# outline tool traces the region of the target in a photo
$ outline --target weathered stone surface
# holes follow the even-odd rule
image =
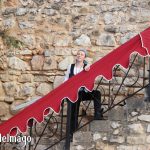
[[[150,144],[150,135],[146,137],[146,141],[149,145]]]
[[[34,77],[34,81],[37,82],[47,82],[48,81],[48,77],[47,76],[37,75],[35,76]]]
[[[102,138],[101,134],[98,132],[93,134],[93,139],[94,141],[98,140]]]
[[[124,145],[119,145],[121,146],[117,146],[117,150],[148,150],[149,146],[143,145],[130,145],[132,146]]]
[[[140,124],[130,124],[132,125],[128,125],[129,130],[130,128],[130,133],[136,133],[140,134],[144,133],[144,129],[142,125]]]
[[[150,115],[142,115],[138,116],[138,119],[142,121],[150,122]]]
[[[146,137],[144,136],[127,136],[127,143],[130,144],[136,145],[145,144],[146,142]]]
[[[56,11],[53,9],[51,9],[47,8],[49,9],[44,9],[42,10],[42,14],[49,15],[47,16],[52,16],[56,14]]]
[[[143,100],[140,100],[133,97],[134,98],[131,98],[126,101],[127,105],[127,109],[129,113],[135,111],[136,110],[140,110],[145,108],[145,102],[144,104]]]
[[[120,39],[120,43],[122,44],[126,42],[130,39],[135,36],[135,33],[128,33]]]
[[[93,121],[90,125],[90,131],[95,132],[109,132],[110,130],[110,121],[106,120],[107,121],[103,120],[99,120],[101,121]]]
[[[35,36],[31,34],[24,34],[21,36],[21,40],[26,46],[27,44],[28,48],[32,49],[36,48],[36,47],[38,43],[36,43]]]
[[[13,28],[16,24],[15,20],[13,19],[9,19],[11,18],[4,20],[4,24],[5,28],[9,29],[7,28]]]
[[[17,8],[16,15],[19,16],[25,15],[28,11],[28,9],[26,8],[21,7],[23,8]]]
[[[43,96],[49,93],[52,89],[52,85],[47,83],[42,83],[37,87],[36,91],[37,95],[43,95]]]
[[[16,95],[18,90],[18,87],[16,82],[5,82],[7,83],[3,83],[4,89],[7,95],[12,96]]]
[[[150,124],[148,124],[147,129],[148,134],[150,131]]]
[[[55,47],[59,46],[57,47],[61,46],[59,47],[63,46],[66,47],[64,46],[69,46],[71,43],[71,38],[69,37],[62,37],[64,38],[60,37],[56,37],[54,40],[53,44]]]
[[[77,45],[82,46],[91,46],[91,41],[89,37],[87,35],[83,34],[78,38],[76,39],[74,43]]]
[[[5,97],[5,102],[12,103],[14,101],[14,97],[9,97],[11,96],[7,97],[9,96]]]
[[[19,23],[19,27],[22,29],[26,29],[34,27],[34,24],[32,24],[29,22],[20,21]]]
[[[112,25],[108,25],[105,27],[105,31],[111,32],[112,33],[116,33],[117,31],[117,27]]]
[[[103,46],[115,46],[116,44],[114,36],[112,34],[108,34],[102,33],[98,38],[96,42],[96,45]]]
[[[32,51],[28,49],[24,49],[24,50],[18,52],[22,55],[32,55]]]
[[[18,81],[23,83],[28,82],[32,82],[34,77],[32,74],[21,74],[23,75],[19,76]]]
[[[43,70],[48,70],[57,69],[57,62],[55,57],[46,57],[44,63]]]
[[[73,137],[73,140],[74,144],[80,143],[84,144],[82,143],[88,143],[92,142],[92,136],[91,132],[84,132],[80,131],[80,132],[75,133]],[[84,137],[86,138],[81,138]]]
[[[96,150],[116,150],[115,146],[114,145],[110,145],[107,143],[105,143],[98,141],[96,143],[95,149],[96,147]]]
[[[23,70],[30,70],[30,67],[28,63],[16,57],[10,57],[9,59],[8,66],[13,69],[25,71]]]
[[[0,69],[5,70],[7,70],[7,65],[8,67],[7,60],[6,56],[0,56],[1,57],[0,60]]]
[[[113,143],[119,143],[120,144],[125,142],[125,137],[121,136],[111,136],[110,138],[110,142]]]
[[[5,96],[5,92],[2,85],[2,82],[0,80],[0,101],[3,100],[4,100]]]
[[[71,55],[72,49],[68,48],[60,48],[62,47],[55,49],[55,55],[60,56],[67,56]]]
[[[20,88],[19,95],[22,96],[33,96],[35,92],[33,85],[30,83],[27,83],[23,84]]]
[[[118,135],[120,131],[119,129],[115,129],[113,132],[113,135]]]
[[[13,115],[17,113],[18,111],[17,109],[16,111],[16,106],[22,104],[24,102],[21,100],[17,100],[13,101],[13,102],[10,106],[10,113]]]
[[[136,112],[132,111],[134,112],[131,112],[131,116],[133,117],[138,115],[140,113]]]
[[[32,61],[31,59],[32,70],[42,70],[44,63],[44,57],[39,55],[35,55],[37,56],[33,56]]]
[[[55,76],[51,76],[47,78],[48,81],[53,82],[54,82]]]
[[[117,122],[112,122],[111,125],[112,128],[115,129],[120,127],[120,124]]]
[[[59,86],[59,85],[63,83],[64,79],[64,76],[56,76],[54,80],[54,81],[53,85],[54,89]]]
[[[5,117],[9,112],[9,105],[8,105],[4,102],[0,102],[0,115],[1,117]]]
[[[31,0],[20,0],[21,4],[24,6],[26,6],[32,2]]]
[[[3,12],[2,14],[4,15],[8,15],[12,14],[16,12],[16,8],[6,8]]]
[[[70,57],[67,57],[61,61],[58,65],[58,68],[61,70],[66,70],[68,66],[74,62],[74,57],[72,56],[68,56]]]
[[[121,121],[125,120],[126,116],[125,118],[125,111],[121,108],[115,108],[113,109],[108,112],[108,116],[109,120],[117,121]]]
[[[45,49],[44,52],[44,56],[47,57],[54,56],[55,54],[55,53],[54,49]]]
[[[110,13],[106,13],[104,16],[104,20],[106,25],[114,23],[115,19],[115,17]]]

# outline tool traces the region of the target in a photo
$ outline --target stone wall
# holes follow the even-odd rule
[[[79,131],[75,133],[73,138],[73,142],[71,146],[71,150],[103,150],[150,150],[150,104],[143,101],[143,99],[132,98],[132,99],[127,100],[127,104],[126,107],[120,107],[113,109],[107,114],[108,116],[108,120],[94,121],[84,129],[86,131]]]
[[[12,109],[15,105],[31,99],[37,97],[43,96],[61,83],[63,79],[64,73],[69,63],[73,62],[73,57],[78,49],[82,47],[89,49],[88,61],[92,63],[99,59],[111,51],[111,50],[120,45],[150,25],[150,0],[71,0],[0,0],[0,117],[2,121],[11,117],[14,113]]]

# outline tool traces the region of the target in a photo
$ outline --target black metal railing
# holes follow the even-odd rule
[[[98,77],[95,81],[95,90],[99,90],[101,93],[101,104],[103,109],[103,113],[104,119],[107,119],[107,112],[117,106],[123,107],[126,103],[127,99],[137,94],[140,97],[144,97],[145,89],[148,89],[150,84],[148,71],[149,69],[150,59],[147,57],[142,57],[137,54],[133,54],[130,60],[128,69],[123,68],[120,64],[116,65],[113,69],[113,76],[112,80],[108,81],[103,77]],[[25,147],[20,149],[29,150],[35,150],[44,143],[45,146],[41,148],[44,150],[52,149],[50,148],[57,146],[63,147],[66,150],[70,149],[71,136],[70,135],[70,123],[71,117],[70,113],[71,109],[70,103],[66,102],[69,100],[65,99],[62,101],[62,105],[60,114],[56,114],[52,111],[45,119],[41,124],[37,123],[36,121],[32,120],[32,127],[31,125],[27,134],[32,137],[32,142],[28,143]],[[80,129],[90,123],[93,119],[93,106],[91,101],[83,101],[80,108],[82,108],[82,113],[79,114],[78,129]],[[2,144],[1,142],[1,150],[5,150],[6,143]],[[17,145],[20,143],[13,143],[13,145]]]

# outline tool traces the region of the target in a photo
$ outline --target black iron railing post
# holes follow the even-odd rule
[[[148,58],[149,62],[148,60],[149,65],[148,63],[149,67],[149,69],[147,71],[149,72],[148,76],[148,80],[149,82],[147,87],[146,88],[146,93],[147,95],[145,99],[146,102],[150,102],[150,58]]]
[[[148,71],[147,69],[148,73],[148,77],[149,84],[150,86],[150,58],[148,58],[149,62],[148,60]]]
[[[32,138],[32,134],[33,122],[32,123],[29,129],[29,133],[31,138]],[[29,142],[29,150],[31,150],[31,142],[33,141]]]
[[[65,150],[70,150],[70,146],[71,136],[71,110],[72,112],[71,107],[71,103],[68,99],[67,105],[68,103],[67,112],[67,118],[66,131],[66,139],[65,146]]]
[[[60,136],[60,141],[63,137],[63,124],[64,118],[63,117],[64,113],[63,115],[64,111],[64,100],[63,100],[61,105],[62,109],[61,112],[62,110],[61,115],[61,122],[60,133],[61,131]]]

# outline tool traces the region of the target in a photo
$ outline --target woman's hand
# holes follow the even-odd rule
[[[85,69],[83,70],[88,71],[90,70],[90,65],[85,66]]]

